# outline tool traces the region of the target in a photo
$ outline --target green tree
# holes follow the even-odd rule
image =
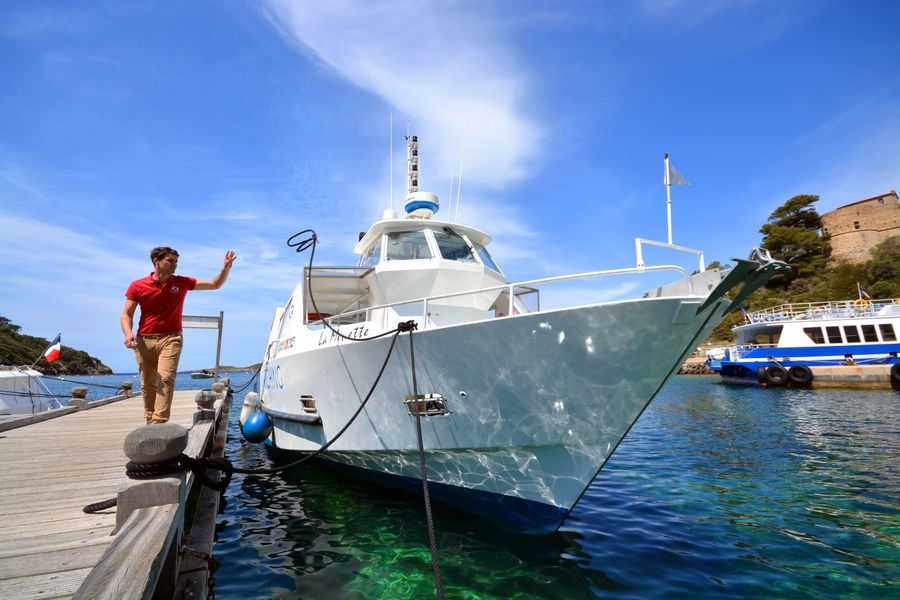
[[[873,249],[872,258],[864,264],[866,291],[874,298],[900,298],[900,236],[893,236],[884,241]]]
[[[772,213],[767,222],[760,230],[763,235],[762,246],[769,250],[774,258],[785,261],[791,268],[777,273],[765,286],[771,289],[786,289],[793,281],[810,277],[818,273],[826,266],[830,252],[829,236],[820,234],[821,224],[821,217],[812,205],[820,199],[817,195],[798,195],[790,199]]]

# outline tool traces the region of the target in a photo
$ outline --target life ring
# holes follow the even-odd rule
[[[788,380],[788,371],[779,365],[769,365],[764,372],[764,378],[765,382],[774,387],[783,386]]]
[[[872,302],[864,298],[859,298],[854,300],[852,304],[854,309],[858,312],[863,312],[868,309]]]
[[[805,387],[810,385],[813,379],[813,375],[811,369],[805,365],[792,365],[788,371],[788,376],[791,383],[800,387]]]
[[[896,386],[900,386],[900,363],[895,363],[891,368],[890,372],[890,376],[892,383]]]

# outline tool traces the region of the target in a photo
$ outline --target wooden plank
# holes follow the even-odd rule
[[[117,512],[116,507],[92,514],[82,513],[84,505],[114,497],[121,488],[129,483],[125,470],[124,439],[131,431],[144,425],[142,400],[138,396],[3,432],[0,436],[0,598],[38,598],[71,597],[121,536],[112,536]],[[182,391],[175,394],[171,420],[190,429],[196,407],[193,401],[196,391]],[[181,527],[180,506],[175,504],[176,512],[140,509],[141,514],[156,514],[157,520],[148,524],[144,532],[152,538],[156,529],[176,531]],[[122,557],[136,569],[144,569],[155,560],[165,560],[165,553],[156,557]],[[198,439],[191,448],[202,448],[201,440],[212,430],[201,425],[192,434]],[[150,538],[139,536],[137,548],[146,550]],[[153,590],[156,575],[148,572],[143,573]],[[119,597],[118,591],[106,597]]]
[[[90,567],[59,572],[47,575],[39,575],[13,578],[0,581],[0,598],[21,599],[49,600],[55,598],[70,598],[72,593],[90,572]]]
[[[75,594],[74,598],[115,598],[123,600],[151,598],[173,535],[178,525],[176,521],[181,508],[177,503],[138,509],[134,512],[100,558],[96,566],[87,576]]]

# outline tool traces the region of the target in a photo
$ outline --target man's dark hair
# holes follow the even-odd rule
[[[152,261],[161,260],[167,255],[172,254],[178,257],[179,253],[172,248],[163,246],[164,247],[157,247],[152,250],[150,255]]]

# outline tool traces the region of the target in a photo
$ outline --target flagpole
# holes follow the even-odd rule
[[[671,209],[671,187],[669,161],[669,154],[666,152],[664,161],[665,165],[665,169],[664,182],[666,187],[667,201],[666,205],[667,207],[667,217],[668,239],[669,245],[673,244]]]
[[[54,337],[50,343],[34,362],[32,364],[29,368],[33,368],[46,354],[47,350],[55,344],[57,338],[61,336],[61,331],[58,336]]]

